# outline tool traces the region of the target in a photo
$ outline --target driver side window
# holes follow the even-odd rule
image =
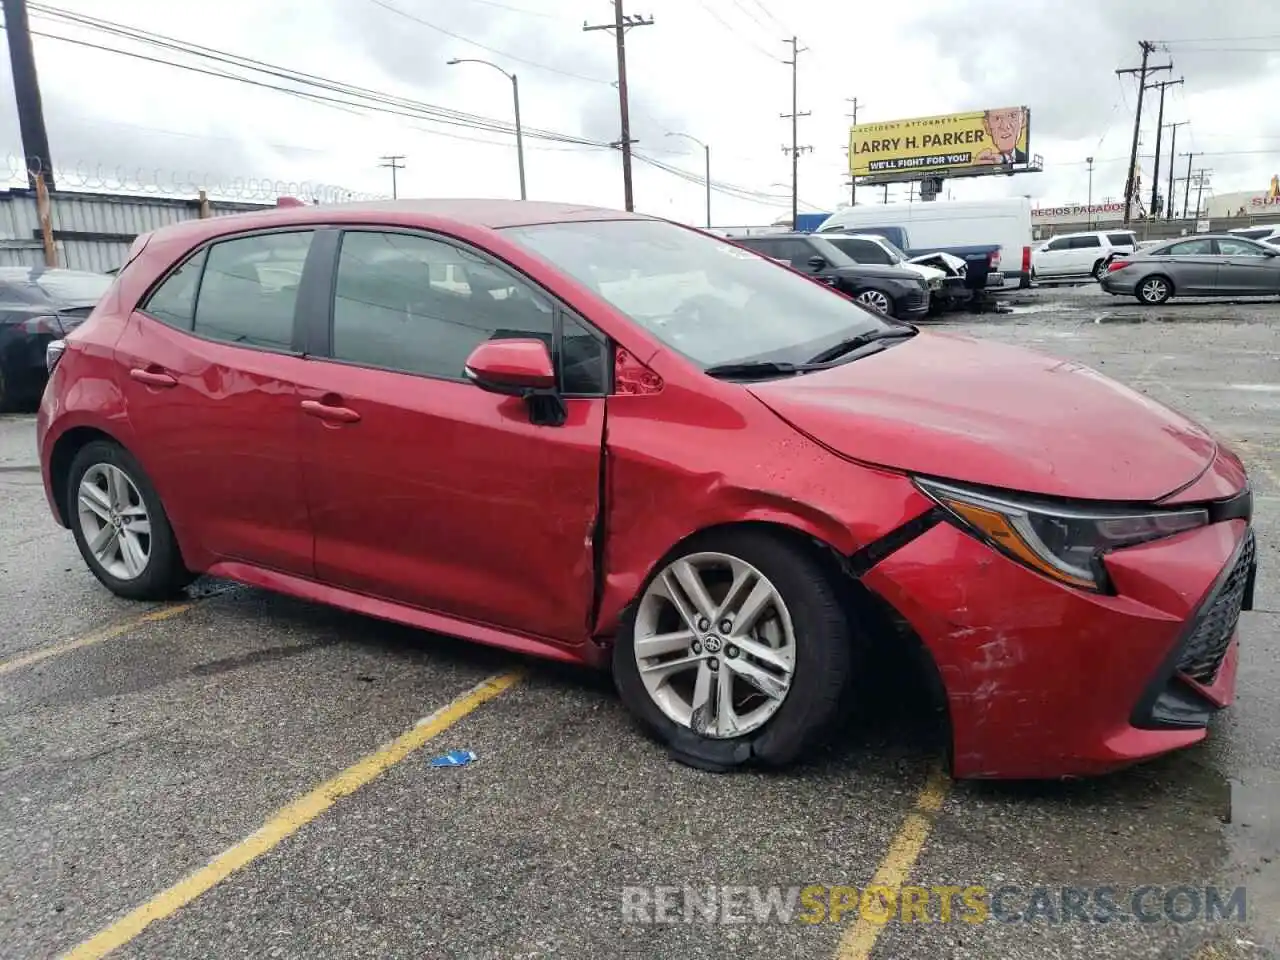
[[[461,380],[466,359],[482,341],[499,338],[536,338],[553,348],[554,311],[551,302],[520,279],[466,250],[428,237],[392,232],[348,231],[343,235],[336,280],[332,338],[332,358],[394,371]]]

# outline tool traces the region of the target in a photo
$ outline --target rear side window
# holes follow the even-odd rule
[[[1174,244],[1160,252],[1164,255],[1183,256],[1214,255],[1213,241],[1206,239],[1200,238]]]
[[[846,238],[832,241],[837,247],[857,262],[863,264],[875,264],[888,265],[893,263],[892,259],[884,248],[872,241],[854,238]]]
[[[277,349],[291,349],[293,341],[294,312],[306,257],[314,232],[309,230],[242,237],[217,243],[209,247],[195,311],[193,330],[199,335],[224,342]]]
[[[208,249],[202,249],[171,273],[152,293],[142,308],[149,315],[169,326],[186,331],[191,331],[193,327],[196,296]]]
[[[1136,246],[1136,239],[1134,235],[1123,233],[1117,233],[1115,234],[1108,234],[1108,240],[1112,245],[1119,246]]]
[[[1096,248],[1102,246],[1099,238],[1095,235],[1089,235],[1072,238],[1069,245],[1072,249],[1089,248]]]

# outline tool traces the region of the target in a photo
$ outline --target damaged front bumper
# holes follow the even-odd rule
[[[1210,716],[1233,701],[1237,659],[1236,619],[1250,604],[1255,565],[1253,536],[1247,518],[1235,518],[1112,553],[1104,560],[1116,592],[1096,595],[1054,582],[999,554],[947,522],[938,523],[864,572],[862,581],[898,611],[930,652],[944,687],[952,735],[952,772],[959,778],[1058,778],[1099,774],[1203,740]]]

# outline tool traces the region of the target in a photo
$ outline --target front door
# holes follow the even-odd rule
[[[312,540],[300,475],[298,384],[309,364],[301,355],[295,321],[299,287],[314,231],[297,230],[238,236],[199,250],[165,280],[133,314],[115,350],[123,369],[122,386],[139,453],[179,533],[217,559],[239,560],[303,576],[312,575]]]
[[[588,637],[594,581],[593,557],[602,473],[606,343],[522,279],[469,249],[424,233],[351,230],[342,235],[331,317],[322,337],[329,360],[315,362],[304,390],[303,458],[319,579],[341,587],[482,623],[568,642],[582,642]],[[559,427],[534,423],[524,400],[487,393],[463,379],[464,360],[477,345],[494,337],[538,337],[562,360],[572,343],[579,361],[575,382],[564,384],[568,417]]]
[[[1215,293],[1220,264],[1212,239],[1200,237],[1179,242],[1168,248],[1160,259],[1166,260],[1177,293],[1186,295]]]
[[[1217,244],[1221,263],[1217,279],[1218,292],[1245,295],[1274,295],[1280,292],[1280,257],[1270,256],[1266,250],[1257,243],[1235,239],[1218,239]]]

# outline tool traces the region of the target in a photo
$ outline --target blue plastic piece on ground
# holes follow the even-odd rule
[[[464,766],[476,760],[477,756],[472,750],[455,750],[434,758],[430,762],[430,767],[449,767]]]

